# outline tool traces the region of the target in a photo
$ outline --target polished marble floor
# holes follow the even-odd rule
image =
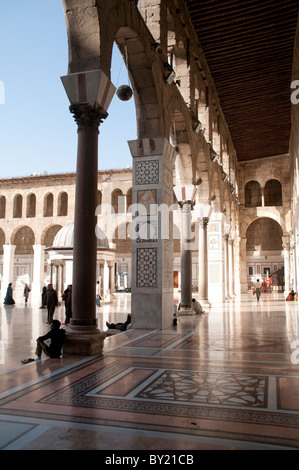
[[[161,331],[132,329],[105,339],[103,357],[64,357],[60,359],[45,359],[25,365],[20,362],[22,358],[34,356],[35,339],[47,331],[46,312],[33,305],[0,306],[0,450],[89,450],[94,449],[107,451],[210,450],[262,450],[299,449],[299,306],[297,302],[286,302],[281,294],[263,294],[260,303],[250,294],[220,303],[214,303],[205,316],[179,316],[177,326]],[[112,303],[97,308],[99,327],[105,330],[106,321],[124,321],[130,309],[130,294],[116,294]],[[56,318],[64,320],[64,307],[56,309]]]

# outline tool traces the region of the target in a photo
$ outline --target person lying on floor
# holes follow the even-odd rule
[[[62,347],[64,343],[65,335],[65,329],[60,329],[61,323],[57,320],[53,320],[51,323],[50,331],[43,336],[37,338],[37,342],[36,353],[37,359],[41,359],[42,351],[47,356],[51,358],[59,358],[62,353]],[[24,364],[35,361],[34,357],[20,361]],[[44,342],[50,338],[50,344],[49,346]]]
[[[131,316],[132,315],[128,314],[126,322],[122,323],[110,323],[106,322],[106,325],[108,329],[115,329],[123,331],[125,331],[130,323],[131,323]]]

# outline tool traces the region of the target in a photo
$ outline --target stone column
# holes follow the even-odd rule
[[[205,217],[198,218],[198,299],[203,307],[210,307],[211,305],[208,298],[208,255],[207,234],[207,230],[209,218]]]
[[[115,289],[115,279],[114,272],[115,266],[114,262],[108,262],[109,272],[109,285],[110,295],[111,297],[114,293]]]
[[[196,313],[192,308],[192,251],[190,246],[192,234],[191,233],[191,213],[192,205],[187,202],[182,202],[182,223],[181,246],[181,306],[180,313]]]
[[[131,153],[133,158],[132,227],[132,327],[137,328],[144,328],[163,329],[172,325],[173,305],[173,253],[172,238],[173,216],[172,212],[173,190],[173,171],[174,159],[176,154],[174,149],[164,137],[145,139],[129,142]]]
[[[227,234],[224,235],[225,255],[225,294],[226,298],[230,298],[230,288],[229,290],[230,282],[230,278],[229,259],[229,235]]]
[[[45,254],[44,252],[45,246],[39,245],[33,245],[34,253],[33,276],[32,289],[31,298],[32,302],[40,304],[41,294],[42,288],[44,284],[44,260]]]
[[[229,241],[229,272],[230,284],[229,289],[230,295],[231,297],[235,297],[235,275],[234,256],[234,241],[235,240],[231,239]]]
[[[4,244],[3,247],[4,252],[3,257],[3,274],[1,288],[1,295],[2,303],[6,294],[7,288],[9,283],[13,283],[14,261],[14,255],[16,246],[14,245],[9,245]]]
[[[98,143],[99,125],[107,116],[107,109],[113,96],[115,89],[111,83],[102,71],[98,70],[63,76],[62,81],[71,103],[70,109],[78,126],[78,138],[75,207],[74,230],[73,273],[72,317],[63,353],[69,354],[92,355],[101,353],[103,345],[103,336],[97,328],[95,294],[96,282],[97,241],[95,232],[96,220],[98,169]]]
[[[283,237],[284,260],[284,279],[285,283],[284,290],[285,295],[288,295],[290,291],[291,287],[290,278],[290,248],[289,237]]]
[[[181,233],[181,303],[180,314],[195,314],[195,312],[192,308],[192,244],[191,221],[191,211],[194,204],[194,200],[196,189],[196,187],[191,184],[174,186],[174,190],[178,203],[181,207],[182,220]]]

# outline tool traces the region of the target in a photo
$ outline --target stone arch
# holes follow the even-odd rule
[[[63,5],[67,28],[69,51],[69,64],[68,73],[75,73],[92,70],[102,70],[110,80],[111,61],[114,41],[116,43],[122,55],[126,60],[131,82],[133,87],[136,110],[138,138],[155,137],[166,134],[160,129],[161,123],[159,117],[157,91],[154,75],[153,56],[158,57],[153,42],[152,37],[145,24],[140,21],[140,14],[134,3],[121,0],[110,0],[99,5],[93,2],[88,6],[81,6],[71,0],[63,0]],[[160,73],[161,68],[157,67]]]
[[[31,255],[34,253],[33,246],[35,243],[35,236],[33,230],[28,226],[24,226],[17,228],[13,233],[11,238],[12,242],[12,245],[16,245],[15,251],[15,255],[25,255],[29,254]]]
[[[256,219],[247,227],[246,234],[246,251],[278,251],[282,250],[282,242],[283,231],[280,224],[272,218],[268,217],[262,217]]]
[[[5,244],[6,236],[5,238],[5,233],[0,227],[0,255],[3,255],[4,251],[3,246]]]
[[[59,231],[62,227],[61,225],[51,225],[51,226],[46,228],[43,232],[41,238],[41,245],[43,245],[47,247],[49,247],[53,246],[53,242],[55,237]]]
[[[223,203],[222,186],[220,182],[220,176],[219,172],[217,168],[212,168],[211,175],[211,179],[212,183],[210,196],[209,199],[213,208],[213,212],[217,213],[218,212],[222,212],[223,208]]]

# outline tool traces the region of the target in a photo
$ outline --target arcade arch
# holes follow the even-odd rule
[[[265,281],[271,277],[272,273],[284,268],[283,243],[283,230],[280,224],[275,220],[269,217],[261,217],[251,222],[246,231],[246,249],[247,275],[248,288],[258,278]]]

